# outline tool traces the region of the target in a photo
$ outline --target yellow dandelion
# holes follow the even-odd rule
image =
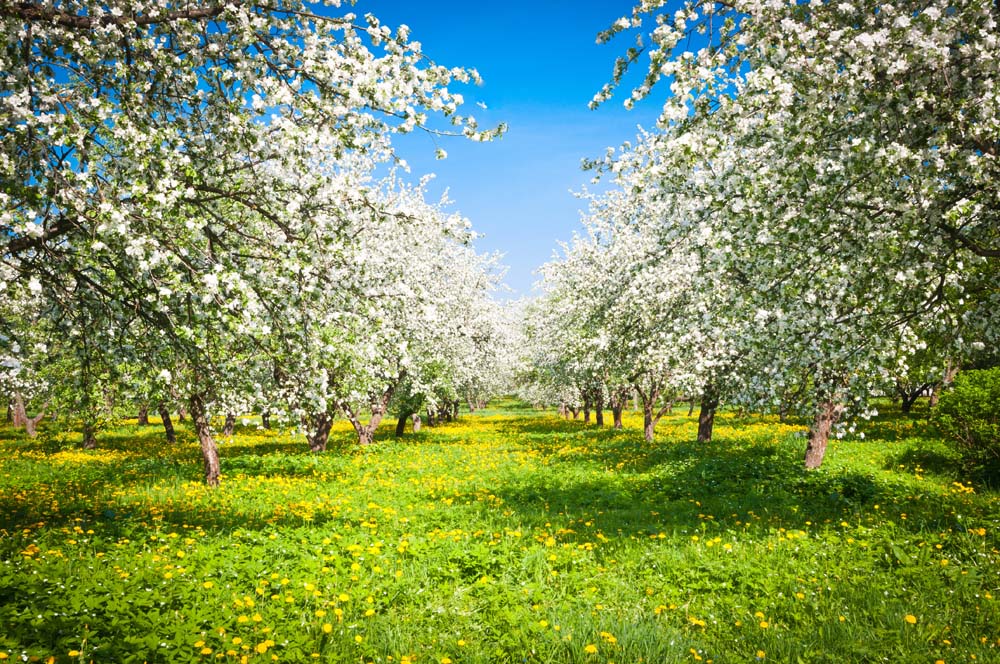
[[[208,655],[212,654],[212,649],[207,647],[205,647],[200,650],[200,654],[203,655]]]
[[[585,646],[584,651],[588,654],[595,654],[599,651],[598,650],[597,646],[593,644],[589,644]]]
[[[80,655],[80,651],[76,650],[71,650],[68,652],[68,656],[72,657],[76,657]]]
[[[769,622],[765,621],[760,621],[759,625],[761,629],[766,629],[770,626]]]
[[[331,624],[329,623],[324,623],[322,626],[322,631],[325,633],[331,633],[333,628]]]
[[[917,620],[916,616],[915,616],[911,614],[907,614],[904,618],[905,622],[909,623],[910,624],[916,624]]]
[[[766,652],[762,650],[757,650],[756,655],[757,659],[764,659],[766,656]]]

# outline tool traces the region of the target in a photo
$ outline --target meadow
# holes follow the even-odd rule
[[[45,431],[34,441],[0,428],[0,660],[39,662],[358,662],[440,664],[471,662],[1000,662],[1000,493],[965,481],[954,455],[922,418],[890,413],[864,425],[865,436],[833,442],[820,471],[801,470],[804,425],[722,412],[711,444],[694,443],[697,421],[680,408],[660,422],[655,444],[643,443],[640,417],[629,415],[623,432],[567,420],[509,403],[395,440],[388,423],[372,447],[359,449],[346,422],[335,425],[328,453],[310,454],[302,436],[290,431],[263,431],[250,421],[221,443],[224,480],[216,491],[202,486],[199,447],[184,427],[175,446],[163,443],[160,427],[123,426],[105,434],[97,451],[77,450],[77,435]]]

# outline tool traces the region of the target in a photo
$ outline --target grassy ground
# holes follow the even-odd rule
[[[723,413],[712,444],[694,444],[696,425],[681,408],[661,422],[655,445],[642,442],[640,421],[632,415],[620,433],[506,404],[395,442],[385,430],[382,441],[366,451],[352,447],[349,427],[340,424],[328,453],[310,456],[301,436],[246,427],[222,445],[224,485],[214,492],[201,486],[199,452],[189,431],[175,447],[164,445],[158,427],[122,427],[103,438],[103,450],[80,452],[61,434],[44,434],[32,442],[0,428],[0,659],[65,662],[323,661],[417,663],[504,662],[1000,662],[1000,496],[957,477],[954,456],[920,421],[891,415],[866,425],[866,439],[834,442],[821,471],[802,472],[803,427]]]

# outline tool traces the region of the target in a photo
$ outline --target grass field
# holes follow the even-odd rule
[[[348,424],[337,425],[329,453],[311,456],[301,436],[246,427],[221,445],[224,478],[218,491],[201,486],[199,448],[184,428],[176,447],[163,444],[159,427],[125,426],[107,434],[95,452],[77,450],[70,437],[48,432],[31,441],[6,428],[0,432],[0,660],[70,662],[324,661],[459,664],[463,662],[997,662],[1000,656],[1000,494],[964,482],[953,455],[920,420],[888,415],[866,425],[866,439],[834,442],[820,471],[801,471],[804,427],[723,413],[712,444],[693,444],[697,424],[680,408],[660,423],[656,444],[643,443],[639,418],[630,417],[621,433],[506,404],[394,442],[388,428],[370,449],[356,449]]]

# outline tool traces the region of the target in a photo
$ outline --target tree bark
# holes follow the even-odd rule
[[[570,409],[572,413],[572,418],[573,420],[577,420],[579,418],[580,412],[579,408],[573,407],[570,408]]]
[[[261,411],[261,422],[264,429],[269,430],[271,429],[270,415],[270,411]]]
[[[830,432],[843,410],[843,406],[830,400],[819,403],[813,425],[810,429],[804,463],[806,469],[814,469],[819,467],[823,460],[827,446]]]
[[[933,408],[937,406],[938,401],[940,394],[940,390],[953,382],[960,369],[960,364],[957,363],[953,364],[949,363],[944,371],[941,382],[937,383],[934,387],[930,395],[929,404],[929,408]]]
[[[637,397],[641,398],[642,402],[644,422],[644,435],[646,442],[653,442],[654,438],[655,426],[664,414],[672,410],[673,406],[673,400],[667,400],[659,410],[655,410],[655,406],[660,396],[662,388],[661,386],[652,385],[647,393],[640,389],[637,383],[633,384]]]
[[[310,450],[316,453],[325,451],[327,447],[329,435],[333,421],[333,419],[326,411],[309,415],[306,419],[306,435]]]
[[[217,487],[220,483],[221,470],[218,449],[212,436],[209,418],[205,408],[203,395],[196,394],[191,396],[189,403],[190,413],[201,448],[204,465],[205,483],[211,487]]]
[[[453,417],[454,420],[457,420],[459,416],[460,406],[460,402],[456,400],[452,403]]]
[[[652,402],[645,402],[643,406],[644,436],[646,442],[650,443],[654,441],[655,429],[656,421],[653,415],[653,406]]]
[[[20,426],[24,428],[27,435],[32,438],[36,437],[37,433],[37,425],[45,417],[45,411],[49,405],[47,401],[34,417],[28,417],[23,398],[20,394],[15,394],[14,401],[14,409],[13,418],[16,426]]]
[[[411,417],[412,413],[403,412],[399,414],[397,421],[395,432],[395,437],[399,438],[404,435],[406,423],[407,419]]]
[[[341,403],[340,408],[347,416],[358,436],[359,444],[363,446],[370,445],[374,440],[375,433],[384,416],[389,403],[396,388],[398,382],[385,390],[376,403],[372,404],[371,416],[367,424],[362,424],[358,414],[348,403]],[[403,379],[402,375],[399,380]]]
[[[84,422],[83,427],[83,439],[82,443],[83,449],[96,449],[97,445],[96,434],[96,425],[92,422]]]
[[[421,417],[419,413],[413,413],[412,416],[412,428],[414,433],[419,432],[421,428]]]
[[[690,417],[692,416],[694,411],[697,400],[693,395],[689,402],[689,408],[687,416]]]
[[[227,413],[226,415],[224,427],[222,433],[224,436],[229,437],[233,436],[235,430],[236,418],[235,413]]]
[[[604,406],[603,390],[598,390],[596,395],[594,404],[595,408],[595,422],[597,426],[602,427],[604,426],[604,416],[603,412]]]
[[[583,420],[584,424],[589,424],[591,417],[591,405],[589,400],[585,400],[583,408],[583,412],[584,418]]]
[[[623,408],[623,404],[612,404],[613,421],[613,425],[614,429],[619,430],[623,429],[622,414]]]
[[[142,426],[146,426],[150,425],[148,417],[149,407],[145,404],[139,407],[137,418],[137,425]]]
[[[713,386],[709,385],[705,389],[701,399],[701,404],[699,416],[699,422],[697,438],[697,442],[710,442],[712,439],[715,413],[719,403],[718,393]]]
[[[14,397],[13,406],[9,406],[12,410],[12,421],[14,426],[20,428],[24,428],[26,424],[27,420],[26,408],[23,402],[23,398],[17,393]]]
[[[162,422],[167,442],[171,444],[176,443],[176,435],[171,418],[169,410],[164,403],[160,403],[157,408]]]

